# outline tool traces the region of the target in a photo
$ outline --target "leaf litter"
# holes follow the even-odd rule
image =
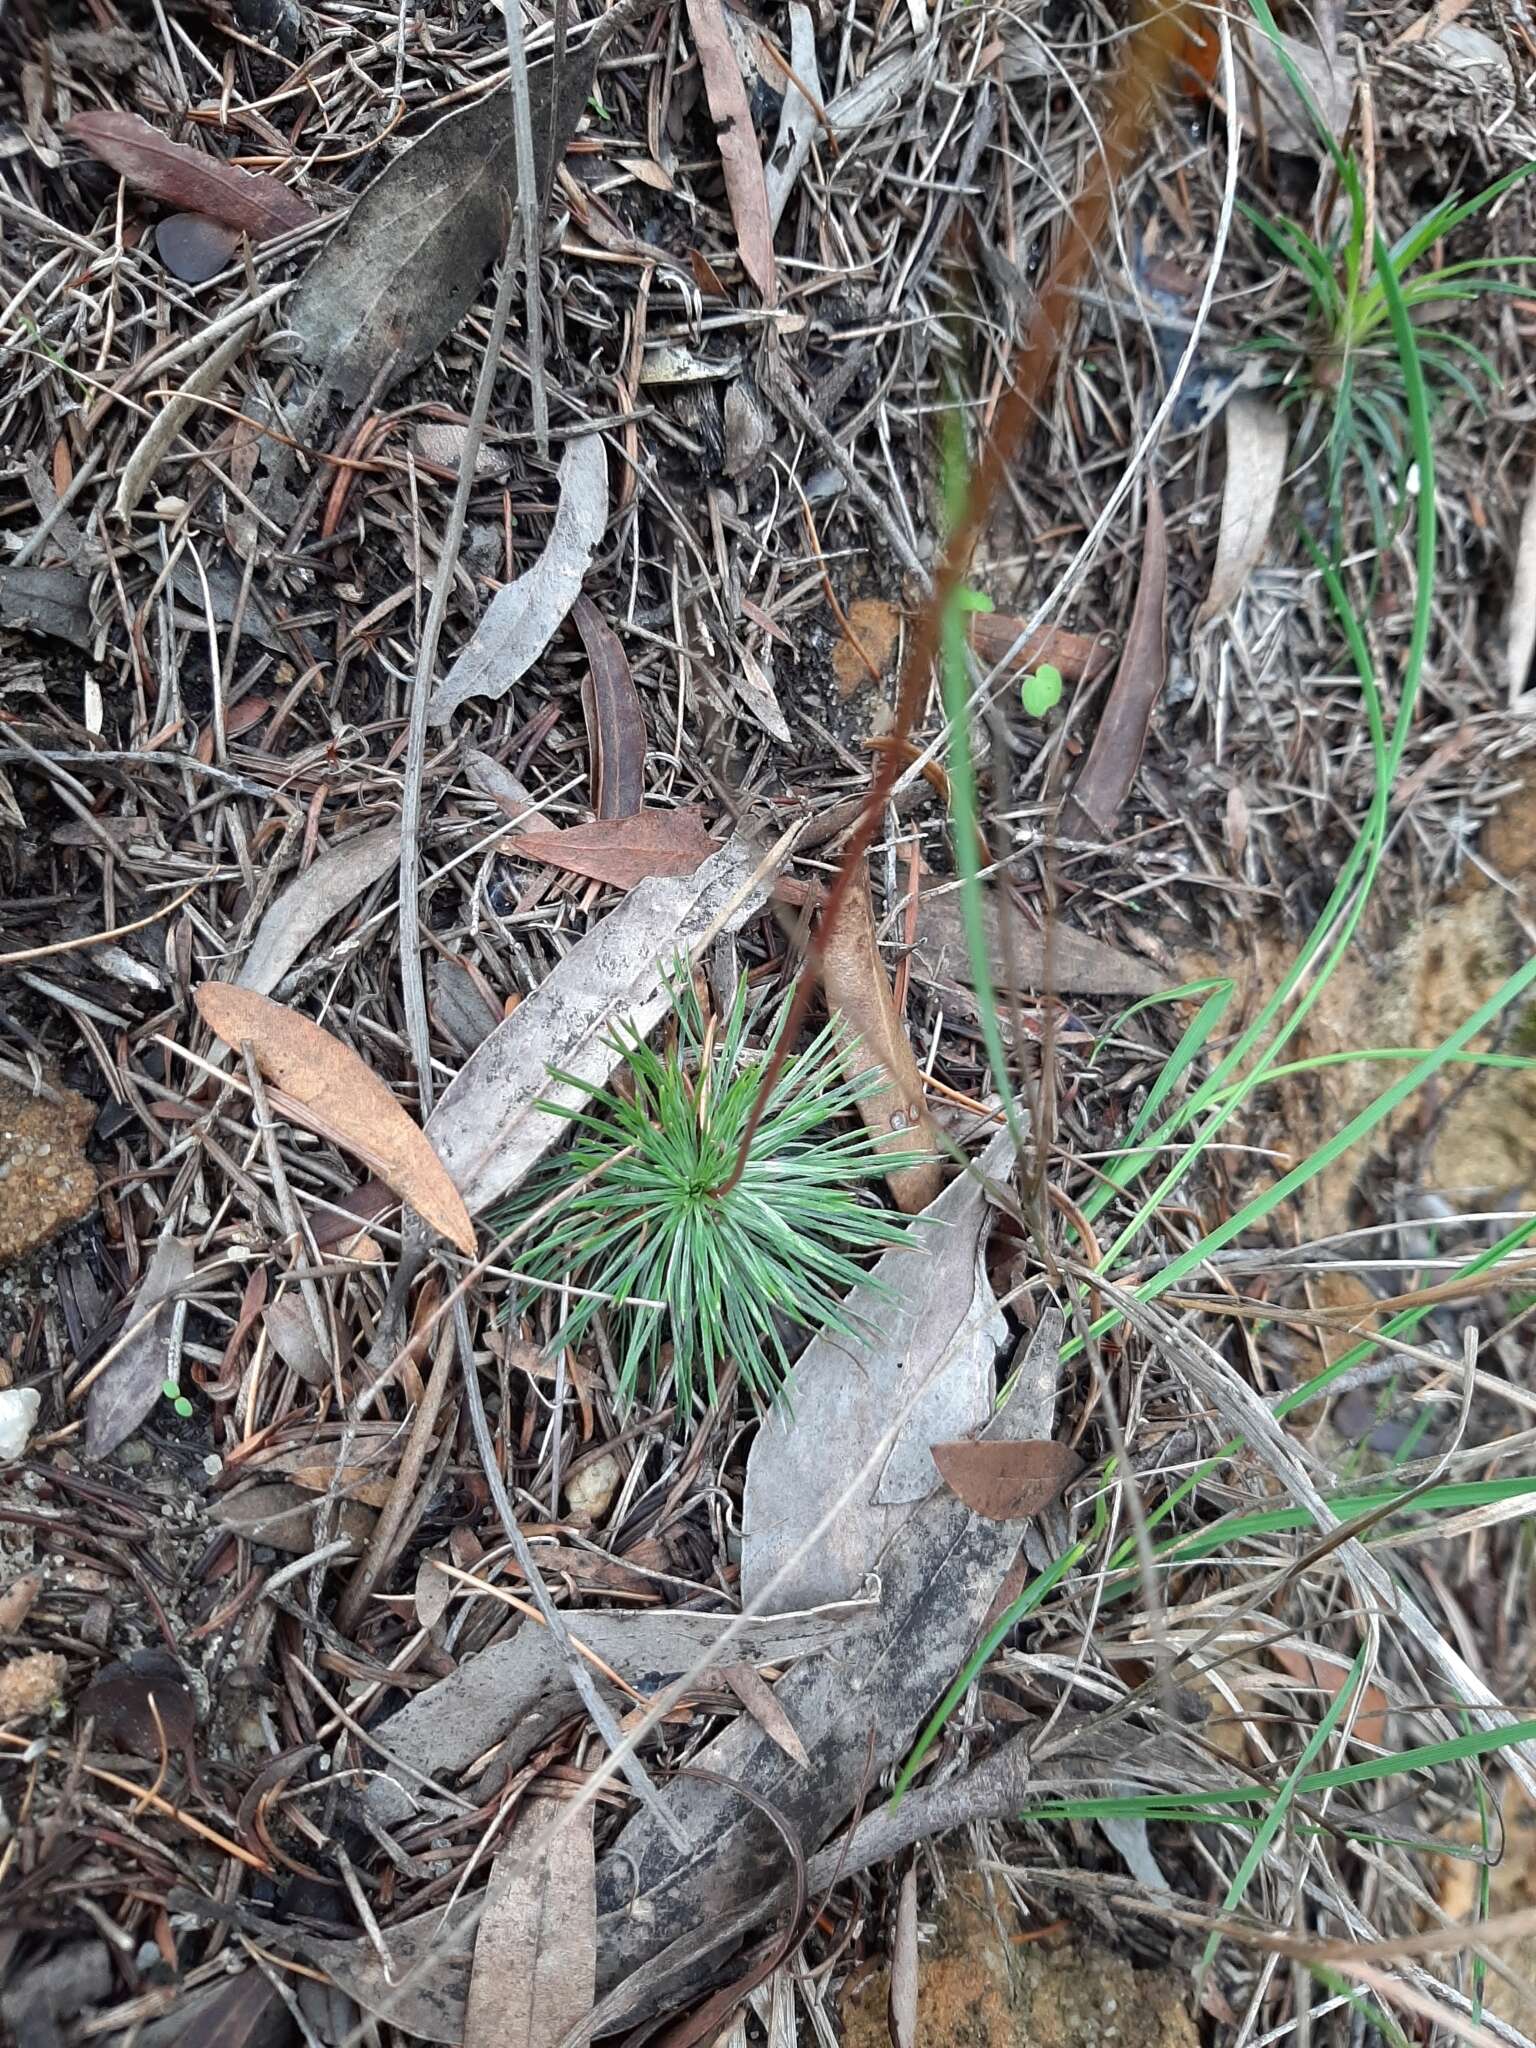
[[[605,1084],[622,1057],[612,1035],[618,1024],[644,1037],[670,1006],[666,984],[677,960],[688,960],[714,939],[737,928],[766,898],[779,852],[765,852],[750,834],[738,833],[724,848],[683,877],[654,877],[636,884],[626,899],[584,938],[479,1049],[444,1093],[427,1124],[427,1133],[472,1214],[478,1214],[516,1188],[567,1131],[566,1123],[541,1105],[581,1099],[567,1086],[550,1082],[553,1067],[589,1088]]]
[[[515,1246],[451,1274],[403,1229],[366,1119],[318,1144],[270,1082],[259,1127],[217,1050],[201,1065],[193,991],[252,982],[323,1019],[399,1103],[444,1094],[519,1013],[518,1057],[464,1108],[515,1180],[522,1151],[545,1158],[545,1064],[641,1014],[683,959],[709,1013],[783,987],[868,783],[882,706],[822,693],[842,622],[920,625],[939,536],[933,449],[939,413],[957,404],[981,434],[1029,317],[1036,248],[1061,248],[1063,195],[1115,125],[1099,128],[1121,12],[1104,33],[1039,47],[1028,6],[1004,25],[1002,62],[966,10],[857,5],[831,29],[799,4],[764,19],[712,6],[748,108],[722,133],[697,58],[703,35],[645,4],[591,22],[530,16],[534,100],[560,103],[536,150],[546,221],[542,351],[520,311],[498,339],[483,438],[470,416],[486,310],[515,204],[501,23],[491,14],[442,39],[376,21],[350,35],[343,65],[302,0],[228,50],[201,13],[90,42],[8,19],[4,117],[26,203],[8,213],[17,488],[0,594],[0,922],[22,962],[0,1005],[0,1056],[19,1085],[91,1093],[102,1188],[46,1266],[0,1278],[0,1366],[40,1411],[24,1477],[16,1629],[37,1631],[46,1680],[8,1770],[26,1787],[6,1882],[29,1889],[15,1982],[83,1986],[90,2027],[159,2045],[199,2033],[348,2039],[365,2023],[460,2039],[491,1869],[519,1860],[518,1807],[549,1792],[591,1828],[608,1909],[596,1929],[605,2025],[687,2007],[672,2048],[763,2032],[835,2037],[844,1970],[898,1923],[909,1957],[912,1849],[931,1830],[985,1824],[1001,1868],[1012,1817],[1043,1799],[1245,1785],[1185,1684],[1183,1624],[1298,1564],[1275,1601],[1285,1656],[1230,1637],[1210,1649],[1286,1769],[1333,1696],[1341,1612],[1376,1630],[1378,1690],[1361,1689],[1370,1735],[1443,1726],[1417,1684],[1420,1630],[1473,1633],[1482,1648],[1479,1590],[1449,1529],[1410,1644],[1386,1582],[1362,1577],[1352,1539],[1312,1564],[1305,1535],[1179,1560],[1153,1613],[1133,1567],[1095,1543],[1003,1646],[951,1722],[935,1767],[894,1808],[853,1712],[878,1606],[911,1593],[912,1640],[940,1630],[921,1718],[971,1647],[929,1611],[893,1548],[811,1643],[742,1613],[741,1496],[754,1419],[679,1405],[664,1379],[653,1400],[616,1401],[601,1325],[550,1354],[501,1320]],[[1221,545],[1206,479],[1220,472],[1195,386],[1230,390],[1234,351],[1301,317],[1296,279],[1216,212],[1209,116],[1186,100],[1155,143],[1130,248],[1100,236],[1095,290],[1074,310],[1073,376],[1041,390],[1037,432],[977,560],[970,642],[984,665],[1018,661],[1096,685],[1133,614],[1139,538],[1089,551],[1058,624],[1043,608],[1100,512],[1110,480],[1156,463],[1169,506],[1167,683],[1107,836],[1054,836],[1045,810],[1091,733],[1069,714],[1020,721],[1018,683],[996,690],[985,751],[986,925],[1000,1025],[1048,1110],[1048,1169],[982,1218],[975,1263],[947,1262],[930,1228],[918,1281],[1003,1330],[1016,1449],[984,1442],[989,1405],[906,1435],[899,1386],[856,1460],[869,1466],[846,1510],[866,1531],[909,1508],[916,1569],[934,1516],[962,1514],[933,1458],[967,1460],[971,1507],[1023,1511],[1048,1493],[1058,1429],[1092,1462],[1119,1448],[1111,1482],[1078,1488],[1010,1526],[1034,1570],[1060,1566],[1126,1486],[1172,1517],[1171,1535],[1219,1521],[1236,1498],[1292,1501],[1286,1442],[1330,1457],[1330,1409],[1181,1494],[1213,1448],[1232,1386],[1200,1377],[1164,1338],[1121,1329],[1095,1361],[1014,1354],[1014,1341],[1094,1261],[1066,1204],[1097,1200],[1191,999],[1118,1011],[1188,978],[1191,939],[1226,967],[1344,855],[1365,755],[1359,700],[1290,527],[1233,494],[1222,513],[1265,566],[1197,637],[1189,616]],[[1454,719],[1438,694],[1403,749],[1414,832],[1393,835],[1383,894],[1450,873],[1522,763],[1524,451],[1466,412],[1435,421],[1441,571],[1429,630],[1431,673],[1455,676]],[[1357,52],[1331,7],[1314,38],[1359,111],[1330,108],[1341,141],[1370,156],[1374,217],[1390,241],[1423,179],[1487,179],[1531,153],[1513,70],[1495,43],[1423,16]],[[973,1150],[993,1097],[935,754],[879,819],[868,871],[887,987],[946,1140]],[[557,453],[600,437],[616,499],[575,601],[500,701],[469,696],[425,738],[408,678],[440,579],[450,652],[538,559],[555,494],[530,428],[542,387]],[[197,169],[238,173],[216,150],[295,180],[333,227],[322,250],[129,203],[61,128],[72,108],[137,107],[162,141],[173,118],[209,137]],[[540,1630],[501,1549],[510,1521],[574,1634],[614,1624],[609,1698],[700,1860],[683,1873],[642,1831],[546,1641],[532,1703],[516,1671],[496,1698],[497,1658]],[[1111,1818],[1124,1870],[1079,1867],[1110,1852],[1035,1823],[1029,1904],[1079,1911],[1083,1884],[1217,1896],[1252,1836],[1214,1820],[1191,1858],[1185,1830]],[[173,1644],[209,1784],[185,1787],[152,1722],[146,1745],[106,1761],[47,1718],[98,1668]],[[1272,1267],[1302,1232],[1230,1248],[1232,1301],[1261,1300],[1258,1354],[1242,1325],[1192,1296],[1182,1324],[1211,1334],[1256,1404],[1309,1376],[1303,1331],[1316,1282]],[[1288,208],[1323,159],[1287,87],[1250,93],[1257,37],[1235,37],[1242,191]],[[749,902],[695,872],[646,878],[644,834],[739,818]],[[1364,1893],[1329,1857],[1314,1903],[1369,1937],[1403,1932],[1411,1852],[1381,1843],[1390,1881]],[[1369,648],[1395,684],[1405,663],[1414,549],[1349,563],[1372,597]],[[1208,1977],[1212,2026],[1283,2027],[1275,1983],[1233,1941]],[[534,871],[503,843],[507,817],[579,856],[643,836],[597,886],[629,891],[608,915],[579,862]],[[419,1707],[440,1727],[488,1702],[473,1754],[450,1745],[422,1783],[389,1745]],[[395,897],[397,819],[420,853],[421,1010]],[[90,1411],[128,1364],[141,1419],[91,1461]],[[778,304],[748,272],[763,222],[721,184],[762,171]],[[1517,1337],[1490,1292],[1459,1313],[1520,1380]],[[934,308],[970,306],[995,349],[979,388],[964,333],[935,342]],[[1478,1768],[1415,1773],[1434,1832]],[[1263,1143],[1211,1153],[1218,1199],[1266,1169]],[[1192,1214],[1150,1218],[1133,1258],[1166,1259],[1165,1221],[1185,1244],[1207,1198],[1190,1183]],[[1186,346],[1191,379],[1155,448],[1144,437]],[[148,1300],[158,1248],[184,1247],[187,1284]],[[1496,249],[1529,242],[1528,200],[1489,217]],[[1454,1455],[1470,1465],[1499,1437],[1472,1409]],[[88,1845],[91,1922],[58,1873]],[[1268,1924],[1277,1862],[1231,1923]],[[316,1944],[307,1968],[274,1963],[285,1925]],[[1117,1904],[1127,1942],[1155,1950],[1158,1924]],[[363,1798],[375,1775],[404,1795],[383,1823]],[[1478,1569],[1495,1579],[1512,1553],[1479,1528]],[[903,762],[943,743],[931,705]],[[300,65],[305,90],[273,99],[268,72]],[[858,948],[871,1041],[884,1003]],[[229,1880],[270,1863],[268,1905]],[[1391,1555],[1433,1532],[1428,1512],[1393,1533]],[[986,1615],[1016,1598],[1016,1553]]]

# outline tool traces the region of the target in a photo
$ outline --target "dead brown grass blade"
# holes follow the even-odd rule
[[[1069,838],[1107,838],[1131,788],[1140,763],[1152,714],[1167,679],[1167,554],[1165,522],[1156,481],[1149,479],[1141,575],[1124,651],[1086,761],[1062,810],[1062,829]]]

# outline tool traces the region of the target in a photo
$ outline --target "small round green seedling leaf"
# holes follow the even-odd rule
[[[184,1396],[178,1395],[173,1404],[176,1414],[183,1419],[190,1418],[193,1413],[193,1404]]]
[[[1026,714],[1034,718],[1042,718],[1060,703],[1064,683],[1059,670],[1052,664],[1044,663],[1034,672],[1023,679],[1021,687],[1021,701]]]
[[[164,1398],[174,1401],[178,1397],[179,1387],[176,1380],[167,1377],[162,1384],[162,1394]]]

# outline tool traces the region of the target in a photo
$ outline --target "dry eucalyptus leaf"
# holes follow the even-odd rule
[[[1505,624],[1505,664],[1510,702],[1515,702],[1532,687],[1532,658],[1536,651],[1536,469],[1528,483],[1516,550],[1511,593]]]
[[[141,1424],[161,1397],[167,1368],[168,1317],[171,1300],[189,1286],[195,1269],[192,1251],[180,1238],[167,1235],[159,1241],[128,1311],[125,1329],[133,1333],[89,1390],[86,1414],[86,1457],[94,1459],[108,1456]]]
[[[497,592],[471,638],[429,700],[429,717],[440,725],[470,696],[499,700],[540,657],[577,598],[593,556],[602,539],[608,515],[607,465],[601,437],[594,433],[569,443],[559,469],[559,502],[548,544],[530,569]]]
[[[622,2013],[625,2024],[693,1994],[701,1974],[727,1965],[737,1935],[711,1936],[734,1915],[781,1897],[787,1872],[783,1830],[791,1830],[809,1857],[865,1799],[870,1783],[902,1754],[969,1649],[1018,1552],[1022,1525],[987,1522],[939,1486],[904,1523],[877,1558],[882,1600],[874,1629],[844,1654],[799,1664],[775,1686],[775,1699],[792,1720],[812,1761],[809,1771],[797,1764],[747,1718],[738,1718],[693,1760],[714,1778],[679,1776],[663,1795],[690,1846],[685,1852],[648,1812],[627,1824],[598,1868],[599,1992],[634,1981]],[[1034,1342],[1042,1354],[1060,1350],[1060,1320],[1045,1318]],[[665,1969],[662,1951],[693,1936],[696,1944],[676,1972]],[[1014,1434],[1014,1403],[990,1427],[998,1437]],[[603,2032],[617,2030],[618,2017],[604,2009]],[[758,1803],[744,1801],[736,1786],[750,1787]]]
[[[331,1374],[326,1353],[322,1348],[305,1302],[295,1289],[279,1293],[264,1312],[263,1322],[269,1343],[281,1361],[297,1374],[308,1386],[317,1387],[330,1384]]]
[[[503,850],[521,860],[551,865],[618,888],[630,889],[646,877],[690,875],[723,844],[704,829],[702,811],[696,806],[680,806],[674,809],[646,808],[621,818],[592,820],[589,824],[558,830],[528,829],[519,831],[502,843]]]
[[[164,203],[206,215],[260,241],[312,224],[319,217],[310,203],[275,178],[238,169],[202,151],[172,141],[136,114],[109,109],[75,114],[64,131],[139,190]]]
[[[925,1089],[878,946],[867,874],[861,871],[848,887],[823,957],[822,978],[828,1010],[841,1016],[858,1042],[845,1045],[844,1066],[851,1078],[877,1070],[882,1082],[858,1102],[859,1113],[878,1149],[884,1152],[927,1151],[935,1155],[923,1164],[898,1168],[886,1175],[892,1198],[904,1213],[916,1214],[936,1198],[944,1181],[937,1132],[927,1108]]]
[[[575,1104],[608,1079],[621,1058],[610,1041],[616,1024],[646,1037],[668,1008],[666,977],[678,960],[691,960],[711,939],[736,928],[765,901],[778,850],[765,857],[750,836],[740,832],[718,853],[686,877],[657,877],[642,882],[578,943],[479,1049],[441,1097],[426,1130],[473,1215],[505,1197],[569,1130],[569,1122],[537,1106],[546,1099]],[[574,1076],[580,1088],[551,1083],[552,1067]]]
[[[353,837],[321,854],[271,901],[235,981],[241,987],[269,996],[327,924],[367,888],[384,876],[398,862],[400,842],[399,826],[388,826]]]
[[[743,268],[767,305],[777,297],[773,233],[763,167],[745,87],[727,27],[722,0],[687,0],[687,13],[699,59]]]
[[[756,1722],[787,1755],[804,1768],[810,1768],[810,1759],[793,1724],[775,1699],[773,1689],[749,1664],[734,1664],[724,1668],[721,1673],[726,1684]]]
[[[1226,406],[1226,471],[1216,559],[1210,589],[1197,614],[1197,623],[1205,624],[1231,606],[1263,555],[1284,478],[1290,431],[1285,419],[1273,401],[1258,394],[1239,391]]]
[[[589,739],[593,808],[599,820],[617,820],[638,812],[643,802],[647,732],[643,709],[622,643],[589,599],[578,595],[571,612],[589,663],[589,674],[583,688],[583,708]]]
[[[996,1522],[1030,1519],[1052,1505],[1083,1469],[1083,1460],[1068,1446],[1051,1440],[991,1441],[970,1439],[931,1445],[932,1457],[948,1488],[974,1512]]]
[[[450,1604],[454,1589],[454,1581],[439,1568],[435,1559],[429,1556],[423,1558],[418,1568],[414,1586],[413,1603],[417,1624],[424,1629],[431,1629],[442,1619]]]
[[[510,106],[503,90],[447,115],[392,162],[366,189],[336,236],[318,254],[290,302],[288,317],[322,399],[333,390],[347,407],[358,405],[384,371],[388,386],[420,365],[459,324],[478,294],[486,268],[505,248],[505,222],[517,195]],[[551,114],[551,73],[547,65],[529,75],[535,160],[541,185],[547,164],[560,159],[581,115],[592,80],[593,44],[568,53]]]
[[[30,631],[46,637],[63,640],[87,652],[93,644],[88,578],[71,566],[6,566],[0,566],[0,626],[11,631]]]
[[[1300,99],[1268,35],[1256,29],[1247,39],[1248,49],[1237,70],[1237,98],[1240,117],[1251,135],[1262,134],[1268,147],[1278,153],[1326,157],[1326,143],[1304,102]],[[1341,141],[1348,119],[1354,91],[1341,58],[1331,58],[1314,45],[1282,33],[1279,40],[1298,71],[1328,132]]]
[[[466,2002],[463,2048],[556,2048],[568,2031],[591,2012],[595,1997],[596,1923],[592,1805],[575,1812],[556,1800],[534,1798],[521,1809],[508,1840],[497,1852],[484,1896]]]
[[[905,1871],[900,1888],[891,1954],[888,1999],[888,2025],[892,2048],[915,2048],[918,2018],[919,1967],[917,1913],[917,1870],[914,1862]]]
[[[993,988],[1020,994],[1038,990],[1134,996],[1152,994],[1165,985],[1164,978],[1147,961],[1078,932],[1058,920],[1047,934],[1024,923],[1015,913],[1008,945],[1004,944],[1002,913],[990,889],[983,897],[982,912]],[[929,982],[957,981],[969,985],[972,969],[959,892],[951,887],[922,890],[913,965],[916,973]]]
[[[1167,676],[1167,542],[1161,499],[1155,480],[1149,477],[1139,583],[1119,667],[1099,719],[1086,761],[1078,773],[1062,812],[1062,832],[1072,838],[1108,838],[1134,783],[1154,710]]]
[[[789,0],[792,80],[785,80],[778,135],[765,165],[765,182],[771,228],[775,231],[821,127],[822,86],[817,63],[815,25],[811,10],[799,0]]]
[[[343,1940],[295,1929],[283,1929],[282,1945],[302,1960],[325,1971],[335,1984],[368,2013],[389,2022],[406,2041],[447,2044],[447,2048],[458,2048],[463,2041],[471,1959],[480,1918],[480,1899],[471,1898],[434,1906],[406,1920],[392,1923],[386,1932],[387,1964],[368,1939]]]
[[[323,1504],[313,1493],[287,1481],[249,1486],[224,1498],[217,1506],[216,1524],[231,1534],[291,1555],[303,1556],[315,1547],[316,1516]],[[363,1547],[377,1520],[374,1512],[356,1501],[342,1500],[334,1504],[334,1534],[347,1538],[355,1551]]]
[[[184,380],[179,389],[166,399],[129,455],[112,507],[117,520],[130,520],[151,483],[161,460],[167,456],[201,401],[216,391],[231,367],[249,345],[259,306],[253,302],[246,310],[247,316]]]
[[[788,1401],[763,1420],[749,1454],[743,1508],[742,1598],[749,1607],[804,1607],[853,1597],[920,1502],[940,1487],[929,1444],[979,1429],[991,1412],[995,1358],[1008,1329],[985,1272],[985,1235],[991,1212],[982,1178],[967,1172],[951,1183],[925,1213],[912,1244],[887,1251],[844,1306],[859,1339],[828,1334],[814,1339],[797,1365]],[[869,1459],[909,1401],[900,1431],[862,1495],[833,1514],[853,1472]],[[1013,1159],[1011,1139],[1003,1133],[978,1163],[992,1180],[1004,1179]]]
[[[224,983],[204,983],[193,994],[200,1016],[216,1036],[238,1053],[244,1041],[250,1041],[262,1071],[294,1104],[312,1129],[363,1158],[430,1225],[470,1257],[475,1253],[475,1232],[462,1200],[428,1139],[381,1080],[352,1049],[306,1017],[251,990]]]

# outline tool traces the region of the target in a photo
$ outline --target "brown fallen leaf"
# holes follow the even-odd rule
[[[614,887],[629,889],[648,876],[689,876],[710,856],[720,851],[721,843],[704,829],[701,810],[691,805],[669,810],[645,808],[625,818],[601,819],[565,830],[520,832],[501,842],[503,850],[527,861],[555,866]]]
[[[1237,392],[1226,406],[1226,469],[1216,559],[1209,591],[1195,618],[1202,626],[1234,603],[1264,551],[1283,481],[1289,444],[1289,425],[1273,400],[1256,393]]]
[[[581,694],[590,750],[593,807],[599,820],[625,819],[640,810],[644,796],[644,771],[647,737],[643,711],[623,646],[588,598],[578,595],[570,613],[582,640],[591,670]]]
[[[893,673],[899,647],[901,614],[896,606],[883,598],[856,598],[846,609],[843,631],[832,652],[831,661],[835,680],[844,696],[884,680]]]
[[[274,177],[244,172],[202,152],[172,141],[136,114],[102,109],[77,115],[65,124],[66,132],[138,190],[167,205],[207,216],[263,240],[312,224],[320,217],[310,203]]]
[[[776,275],[768,197],[761,155],[752,122],[746,91],[723,16],[722,0],[687,0],[687,13],[699,56],[710,112],[716,126],[718,148],[742,265],[766,304],[776,299]]]
[[[1088,755],[1062,810],[1062,832],[1069,838],[1108,838],[1134,781],[1154,709],[1164,686],[1167,670],[1167,555],[1165,522],[1156,481],[1150,478],[1140,581],[1121,660]]]
[[[931,1445],[931,1455],[947,1486],[971,1511],[992,1521],[1007,1522],[1032,1518],[1054,1503],[1083,1469],[1083,1460],[1068,1446],[1051,1440],[991,1441],[964,1440]]]
[[[1304,1684],[1316,1687],[1331,1700],[1338,1695],[1348,1674],[1350,1660],[1322,1653],[1302,1651],[1287,1645],[1274,1645],[1272,1655],[1291,1677]],[[1387,1743],[1390,1703],[1382,1688],[1367,1680],[1360,1691],[1359,1710],[1352,1729],[1352,1740],[1376,1747],[1384,1747]]]
[[[792,1722],[774,1697],[773,1690],[752,1666],[739,1663],[722,1668],[721,1676],[745,1709],[786,1755],[806,1769],[810,1767],[810,1758]]]
[[[935,1199],[944,1179],[936,1129],[927,1109],[924,1087],[878,947],[867,875],[861,873],[850,887],[825,951],[822,972],[828,1010],[841,1016],[858,1041],[847,1048],[844,1065],[851,1076],[877,1068],[883,1079],[858,1104],[859,1112],[878,1149],[884,1152],[926,1150],[936,1155],[920,1165],[900,1167],[887,1175],[892,1198],[903,1212],[914,1215]]]
[[[217,1037],[237,1052],[249,1040],[262,1072],[323,1135],[362,1158],[432,1227],[470,1257],[475,1253],[475,1230],[459,1193],[429,1140],[384,1084],[354,1051],[305,1016],[250,990],[223,983],[205,983],[194,992],[199,1015]]]
[[[508,1841],[496,1854],[483,1902],[465,2008],[463,2048],[553,2048],[593,2010],[596,1981],[596,1919],[592,1804],[568,1814],[557,1800],[530,1799],[520,1811]]]
[[[304,1555],[315,1547],[316,1515],[325,1502],[294,1484],[279,1482],[248,1487],[220,1502],[216,1516],[217,1525],[233,1535],[295,1555]],[[334,1533],[348,1539],[356,1551],[363,1548],[376,1522],[375,1513],[359,1503],[342,1499],[334,1508]]]
[[[1045,664],[1054,665],[1066,682],[1076,683],[1094,681],[1112,664],[1112,650],[1102,635],[1088,635],[1048,626],[1033,632],[1013,651],[1028,622],[1023,617],[1001,612],[968,614],[968,634],[977,658],[989,667],[1008,660],[1008,672],[1022,674]]]
[[[908,1865],[901,1883],[891,1954],[888,1996],[888,2027],[892,2048],[915,2048],[917,2034],[919,1974],[917,1908],[917,1869],[914,1861]]]

